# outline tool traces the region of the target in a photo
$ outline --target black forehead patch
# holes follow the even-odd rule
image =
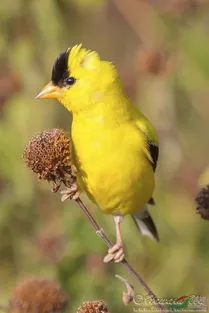
[[[61,85],[64,79],[69,76],[68,69],[68,62],[69,50],[65,50],[67,51],[62,52],[58,57],[55,62],[52,70],[52,74],[51,78],[52,82],[56,85]]]

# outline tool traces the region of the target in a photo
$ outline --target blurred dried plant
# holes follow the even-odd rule
[[[12,72],[11,70],[8,70],[0,74],[0,108],[4,105],[11,96],[16,92],[20,91],[22,87],[21,85],[20,78],[17,73]]]
[[[109,313],[109,311],[105,303],[101,300],[96,300],[98,301],[91,301],[85,302],[77,309],[77,313]]]
[[[197,205],[196,210],[198,214],[200,214],[201,217],[206,220],[209,220],[209,183],[208,185],[202,188],[198,193],[195,200]]]
[[[200,6],[208,3],[208,0],[172,0],[170,1],[162,0],[155,2],[157,1],[150,0],[149,2],[157,9],[163,10],[165,12],[173,14],[177,18],[185,16],[186,13],[191,13],[200,7]]]
[[[85,262],[86,270],[89,272],[96,271],[97,275],[102,276],[100,275],[104,275],[105,276],[107,269],[104,263],[103,262],[103,256],[102,254],[90,253],[86,256]]]
[[[44,279],[38,278],[27,278],[19,283],[15,289],[9,303],[8,313],[13,313],[63,313],[66,309],[68,305],[68,297],[66,293],[62,289],[60,285],[57,281],[53,280]]]
[[[65,249],[67,244],[66,239],[63,235],[54,233],[55,232],[47,233],[43,232],[37,237],[33,240],[41,257],[50,261],[53,263],[57,263],[60,259]]]
[[[155,76],[168,74],[172,68],[172,58],[162,49],[141,49],[137,55],[136,66],[139,71],[139,72],[144,73],[151,74]]]

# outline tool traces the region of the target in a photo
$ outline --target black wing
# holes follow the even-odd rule
[[[149,205],[155,205],[155,201],[153,197],[152,196],[148,202]]]
[[[157,144],[149,142],[148,145],[149,152],[150,154],[150,158],[151,164],[153,168],[154,173],[155,172],[157,165],[158,158],[159,154],[159,149],[157,145]],[[153,205],[155,205],[155,202],[153,198],[151,197],[149,201],[148,200],[148,204]]]
[[[153,169],[153,171],[155,171],[157,166],[157,164],[159,153],[159,149],[157,144],[150,141],[148,143],[148,149],[150,154],[151,160],[150,159]]]

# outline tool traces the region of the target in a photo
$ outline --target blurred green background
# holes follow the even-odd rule
[[[126,217],[123,227],[123,231],[128,259],[159,297],[177,297],[196,294],[203,296],[209,296],[209,228],[208,222],[203,220],[196,214],[194,198],[201,184],[209,183],[208,167],[209,145],[209,40],[209,5],[207,0],[114,0],[110,1],[104,0],[7,0],[0,3],[0,271],[0,304],[6,304],[17,281],[31,275],[58,279],[71,297],[71,313],[83,301],[95,299],[104,299],[108,304],[111,312],[133,312],[133,306],[125,307],[120,299],[124,287],[114,276],[115,272],[127,278],[135,285],[136,294],[145,294],[143,290],[124,269],[122,265],[104,265],[102,259],[106,252],[106,247],[95,234],[80,210],[72,203],[61,203],[59,195],[55,195],[50,192],[50,186],[43,182],[38,182],[33,174],[26,168],[22,159],[22,153],[25,145],[32,135],[49,128],[58,128],[69,129],[70,114],[55,101],[38,101],[33,98],[50,79],[53,62],[59,53],[68,47],[81,42],[90,49],[96,49],[103,58],[113,61],[117,66],[128,94],[154,124],[158,133],[160,144],[160,159],[157,172],[155,197],[157,205],[151,208],[151,212],[158,226],[162,243],[156,244],[138,234],[130,217]],[[84,195],[84,199],[109,236],[114,240],[114,227],[111,217],[101,215]]]

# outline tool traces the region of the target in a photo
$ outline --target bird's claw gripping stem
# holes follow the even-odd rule
[[[103,263],[108,263],[112,261],[114,261],[116,263],[122,262],[123,261],[125,256],[123,246],[120,244],[115,244],[113,247],[108,250],[108,254],[104,257],[103,261],[105,262]]]

